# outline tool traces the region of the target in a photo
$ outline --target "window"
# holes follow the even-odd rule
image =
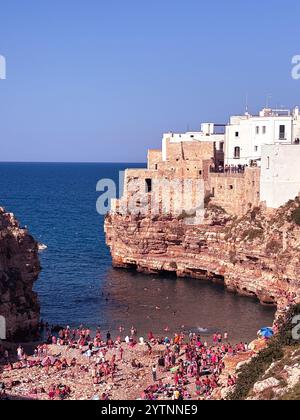
[[[259,135],[260,131],[260,127],[258,126],[256,126],[256,135]]]
[[[235,132],[235,137],[239,138],[237,137],[239,137],[239,132]]]
[[[221,142],[220,145],[220,151],[222,151],[223,153],[224,149],[224,142]]]
[[[240,147],[235,147],[234,152],[234,158],[236,159],[240,159],[240,151],[241,151]]]
[[[263,127],[262,131],[263,129],[263,133],[265,136],[267,129],[267,127],[265,126],[263,126]]]
[[[286,136],[285,131],[285,125],[280,125],[279,130],[279,139],[281,140],[285,140]]]
[[[159,169],[158,168],[158,164],[155,164],[155,170]]]
[[[234,188],[233,185],[230,185],[229,188],[231,190],[235,189]]]
[[[271,169],[270,168],[270,157],[267,157],[267,170]]]
[[[152,179],[147,179],[145,180],[146,184],[146,193],[151,193],[152,191]]]
[[[258,152],[258,146],[255,146],[254,148],[255,152]]]

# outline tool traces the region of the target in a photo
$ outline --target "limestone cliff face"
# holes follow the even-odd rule
[[[37,280],[40,270],[40,265],[38,255],[38,245],[26,229],[22,229],[13,215],[4,211],[4,209],[0,208],[0,315],[6,318],[7,336],[8,340],[20,336],[25,336],[36,329],[39,321],[40,309],[36,293],[33,292],[33,284]]]
[[[277,304],[283,310],[290,300],[300,300],[300,266],[299,261],[300,239],[300,228],[293,220],[293,214],[299,207],[299,198],[276,211],[269,211],[262,208],[255,208],[239,219],[230,217],[220,209],[212,207],[207,211],[205,224],[196,226],[188,226],[182,218],[159,218],[153,219],[130,216],[123,216],[113,213],[107,216],[105,223],[107,243],[111,250],[114,267],[133,268],[146,273],[175,272],[178,277],[190,277],[201,279],[221,280],[229,290],[242,294],[256,297],[264,304]]]

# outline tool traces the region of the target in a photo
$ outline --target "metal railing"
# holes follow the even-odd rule
[[[225,167],[221,167],[216,168],[212,166],[211,168],[210,166],[210,173],[223,174],[227,175],[244,174],[247,167],[246,165],[225,165]]]

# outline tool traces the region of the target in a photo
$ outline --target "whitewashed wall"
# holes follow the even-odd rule
[[[260,190],[261,188],[261,201],[266,202],[268,208],[277,208],[283,205],[290,200],[295,198],[300,193],[300,145],[263,145],[262,150],[261,175]]]

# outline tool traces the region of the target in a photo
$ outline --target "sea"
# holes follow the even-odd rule
[[[254,298],[243,297],[227,292],[223,285],[192,279],[177,279],[176,277],[145,275],[134,272],[112,268],[110,252],[105,243],[105,237],[103,228],[104,216],[98,213],[96,204],[101,194],[96,187],[99,181],[106,179],[113,180],[118,188],[123,171],[127,168],[144,168],[146,164],[136,163],[0,163],[0,205],[16,215],[22,226],[26,226],[37,241],[48,247],[40,254],[42,270],[34,289],[39,295],[42,319],[52,325],[69,325],[73,327],[83,325],[92,329],[100,328],[103,332],[110,331],[116,335],[121,325],[128,333],[133,325],[140,336],[144,336],[150,331],[158,335],[164,336],[183,331],[198,331],[204,336],[210,336],[215,332],[228,332],[230,339],[234,342],[253,340],[261,327],[272,325],[275,312],[274,308],[260,305]]]

